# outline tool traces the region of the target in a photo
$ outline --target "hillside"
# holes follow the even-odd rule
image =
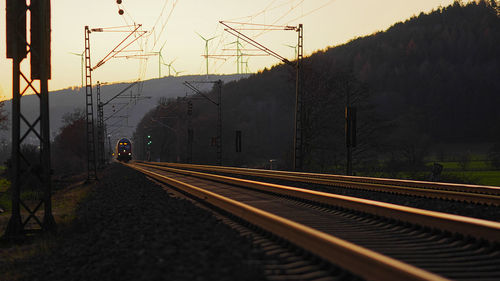
[[[129,105],[115,116],[122,116],[122,122],[118,119],[111,119],[106,123],[109,125],[118,122],[112,130],[116,129],[116,135],[113,139],[122,136],[131,136],[134,129],[137,124],[144,115],[146,113],[157,105],[159,99],[172,97],[183,96],[191,91],[181,84],[185,81],[198,80],[204,80],[208,78],[204,75],[189,75],[191,76],[168,77],[143,81],[141,90],[139,91],[138,87],[133,87],[122,96],[139,96],[140,98],[136,100],[128,98],[122,98],[116,99],[103,109],[105,117],[111,115],[113,110],[117,110],[126,104]],[[54,136],[58,133],[63,122],[62,118],[64,114],[73,112],[75,109],[85,110],[85,94],[84,89],[79,88],[71,88],[50,92],[50,121],[51,135]],[[34,120],[36,114],[38,114],[38,98],[35,96],[27,96],[22,98],[22,113],[30,120]],[[103,102],[107,101],[129,85],[128,83],[115,83],[117,84],[101,85],[101,98]],[[239,79],[248,75],[211,75],[208,79],[220,79],[226,82]],[[11,100],[5,102],[5,109],[10,119],[11,104]],[[1,132],[0,138],[10,139],[10,130]],[[94,98],[94,104],[96,104],[96,90],[94,86],[93,90]]]
[[[318,52],[304,59],[304,97],[306,116],[304,127],[307,170],[342,172],[345,158],[344,129],[344,108],[347,95],[351,99],[350,105],[358,107],[358,145],[354,152],[355,164],[358,170],[368,170],[390,159],[396,159],[411,167],[421,165],[424,158],[456,143],[460,144],[456,150],[464,150],[464,145],[481,146],[485,143],[492,143],[500,140],[500,126],[500,114],[496,108],[500,102],[499,66],[500,20],[495,7],[482,1],[464,5],[458,3],[396,24],[387,30]],[[293,144],[294,78],[293,69],[285,65],[280,65],[247,78],[225,84],[223,88],[223,163],[229,165],[265,166],[270,159],[277,159],[281,168],[290,168]],[[147,114],[136,130],[136,142],[147,132],[157,133],[158,142],[153,145],[153,155],[163,161],[185,160],[187,139],[185,101],[173,101]],[[216,109],[207,102],[196,101],[192,119],[194,134],[193,161],[199,163],[215,163],[215,149],[209,140],[215,135]],[[166,133],[161,134],[161,126],[150,121],[152,115],[159,117],[176,116],[175,121],[164,120],[177,131],[177,141]],[[235,130],[242,130],[242,153],[234,153]]]

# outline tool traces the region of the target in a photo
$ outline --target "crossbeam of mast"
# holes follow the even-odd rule
[[[291,66],[295,67],[296,71],[296,93],[294,135],[293,170],[300,171],[303,167],[303,156],[304,152],[303,139],[303,130],[302,130],[304,118],[303,105],[303,89],[302,76],[303,44],[303,25],[299,24],[297,27],[291,26],[280,26],[260,24],[220,21],[218,22],[227,28],[223,29],[230,34],[239,38],[262,51],[274,57]],[[263,27],[267,30],[292,30],[298,32],[297,57],[295,63],[291,62],[282,56],[246,35],[238,30],[263,30],[259,27]],[[230,26],[229,23],[236,24],[258,26],[258,27],[249,29],[236,29]]]
[[[274,57],[285,63],[291,65],[295,65],[287,59],[272,50],[268,48],[244,34],[238,30],[230,26],[225,22],[223,21],[219,21],[219,23],[226,27],[224,30],[232,35],[240,38],[244,41],[260,50],[265,52]],[[281,30],[292,30],[288,28],[290,27],[285,27],[282,29],[278,29]]]
[[[139,23],[136,28],[132,31],[113,49],[91,69],[94,70],[101,66],[108,61],[114,57],[140,38],[146,33],[148,32],[144,31],[139,31],[137,30],[143,26]],[[137,36],[127,44],[117,51],[117,49],[121,47],[127,40],[129,37],[136,33],[140,34]],[[93,32],[105,32],[103,28],[98,28],[96,29],[92,29]]]

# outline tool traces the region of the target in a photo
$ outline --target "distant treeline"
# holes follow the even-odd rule
[[[319,51],[304,60],[304,119],[305,170],[343,173],[345,163],[345,105],[349,96],[349,105],[357,108],[358,145],[354,150],[354,170],[366,172],[379,168],[390,169],[394,166],[412,169],[422,167],[425,158],[437,147],[452,143],[500,143],[500,66],[500,19],[497,4],[493,1],[465,4],[456,2],[450,6],[411,18],[403,23],[397,23],[386,31],[353,40],[346,44]],[[295,71],[289,65],[279,65],[246,78],[225,84],[222,89],[223,127],[223,164],[256,167],[266,167],[271,159],[276,160],[278,168],[289,169],[292,163],[295,97]],[[155,109],[146,114],[138,126],[134,137],[139,157],[144,157],[145,148],[142,144],[146,135],[152,135],[151,153],[153,160],[186,162],[189,157],[187,127],[191,121],[194,134],[192,160],[196,163],[215,163],[217,153],[211,139],[216,136],[217,107],[208,101],[196,96],[190,122],[187,114],[187,99],[162,100]],[[242,152],[235,152],[235,131],[242,131]],[[206,94],[215,99],[216,90]]]

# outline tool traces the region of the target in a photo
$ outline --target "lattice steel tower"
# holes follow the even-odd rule
[[[86,129],[87,151],[87,159],[88,181],[97,180],[96,150],[95,140],[94,125],[93,103],[92,86],[92,79],[91,77],[92,71],[90,55],[90,34],[91,32],[88,26],[85,26],[85,68],[86,110]]]
[[[7,47],[7,58],[13,59],[12,140],[11,171],[12,213],[4,236],[8,239],[17,239],[30,232],[55,230],[56,225],[52,214],[51,195],[50,127],[49,114],[48,81],[51,77],[50,52],[50,0],[32,0],[28,7],[25,0],[6,0]],[[34,93],[39,99],[39,115],[32,120],[21,112],[21,100],[24,95]],[[31,157],[21,150],[22,145],[33,144],[30,138],[40,145],[38,157]],[[30,10],[31,22],[30,42],[28,43],[26,33],[27,10]],[[25,71],[21,71],[21,63],[29,55],[30,59],[30,75]],[[30,199],[21,199],[21,191],[31,191],[35,196]],[[44,215],[42,220],[36,215],[43,205]],[[26,211],[21,214],[21,208]]]

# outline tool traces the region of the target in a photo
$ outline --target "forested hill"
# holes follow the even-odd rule
[[[392,157],[402,159],[411,165],[416,165],[436,147],[454,143],[474,143],[495,142],[500,139],[500,63],[500,19],[496,5],[492,2],[461,4],[457,2],[452,5],[429,13],[416,16],[403,23],[397,23],[386,31],[353,40],[346,44],[319,51],[304,59],[303,76],[305,118],[304,122],[305,168],[309,170],[329,170],[342,169],[345,156],[344,121],[344,106],[348,95],[351,105],[358,108],[358,145],[354,151],[355,167],[373,167],[375,162]],[[289,168],[292,159],[295,93],[295,72],[290,66],[281,64],[245,79],[223,85],[223,159],[226,164],[258,165],[277,158],[283,168]],[[192,121],[195,137],[192,161],[200,163],[213,163],[215,152],[209,141],[214,135],[216,110],[208,103],[195,100]],[[169,113],[163,112],[164,104],[144,117],[136,131],[138,139],[148,129],[158,125],[150,122],[151,115],[172,115],[177,108],[179,120],[185,119],[185,108],[180,101],[170,101]],[[152,149],[159,159],[175,161],[178,157],[168,144]],[[234,130],[242,131],[242,153],[234,153]],[[186,138],[185,124],[175,123],[179,130],[178,139]],[[181,142],[181,160],[187,153]],[[167,133],[157,138],[169,138]]]
[[[456,141],[487,141],[500,134],[500,127],[491,125],[500,123],[499,107],[500,101],[500,18],[495,10],[496,5],[483,2],[462,6],[456,1],[453,5],[427,14],[422,14],[403,23],[397,23],[386,31],[355,40],[345,45],[329,49],[310,58],[316,63],[339,65],[352,69],[357,77],[368,84],[373,96],[377,101],[378,111],[384,113],[388,119],[398,118],[409,119],[418,124],[418,129],[439,140]]]

